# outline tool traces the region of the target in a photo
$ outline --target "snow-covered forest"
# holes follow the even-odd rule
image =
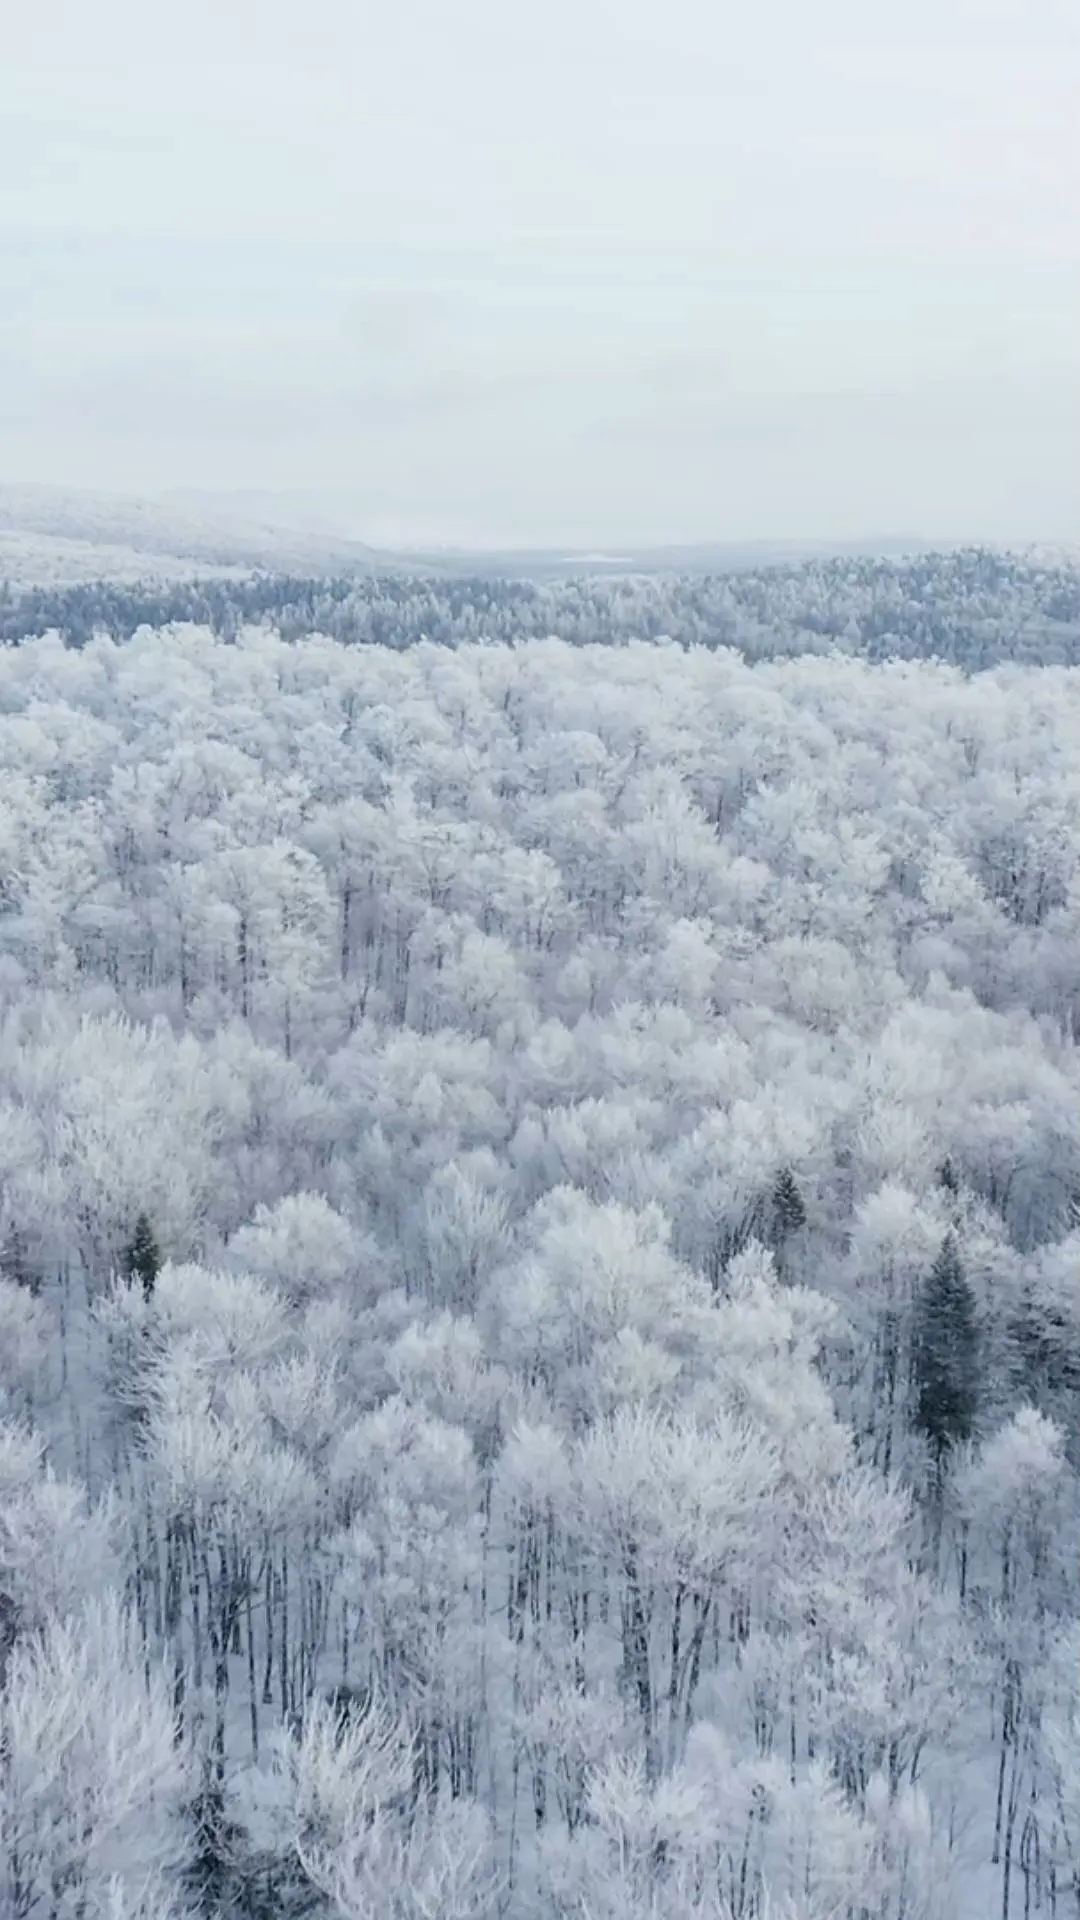
[[[341,604],[376,607],[386,629],[253,626],[238,582],[227,632],[179,622],[114,639],[94,613],[66,646],[54,601],[0,657],[0,1915],[15,1920],[793,1920],[1069,1920],[1080,1891],[1080,668],[989,660],[1077,657],[1080,583],[1068,566],[950,555],[902,566],[846,561],[717,581],[507,589],[354,582]]]
[[[79,646],[99,632],[126,640],[142,626],[194,621],[230,638],[246,623],[267,623],[288,639],[319,633],[347,642],[407,646],[426,639],[454,646],[477,641],[559,637],[575,644],[670,638],[684,645],[731,646],[751,658],[840,649],[873,659],[937,657],[973,671],[1005,661],[1070,665],[1080,663],[1080,564],[1065,552],[970,549],[919,555],[903,560],[848,556],[710,574],[652,573],[544,580],[491,577],[417,577],[407,572],[307,577],[275,573],[134,581],[109,568],[109,578],[68,584],[0,585],[0,641],[14,642],[55,629]]]

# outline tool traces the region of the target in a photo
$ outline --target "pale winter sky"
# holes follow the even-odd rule
[[[883,534],[1070,539],[1080,526],[1080,6],[1061,0],[483,0],[14,0],[4,11],[0,82],[0,478],[122,490],[263,488],[342,499],[368,538],[536,545]]]

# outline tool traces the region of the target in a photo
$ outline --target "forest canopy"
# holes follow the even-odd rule
[[[713,574],[660,573],[541,581],[498,577],[417,578],[407,574],[308,578],[271,573],[135,583],[106,580],[69,586],[0,587],[0,640],[10,643],[55,629],[77,646],[99,633],[127,640],[142,626],[160,627],[173,622],[204,624],[230,639],[246,624],[266,624],[287,639],[320,633],[349,645],[373,642],[398,648],[426,639],[448,645],[558,637],[579,645],[671,638],[683,645],[732,646],[751,658],[842,648],[876,661],[892,657],[943,659],[971,671],[1008,661],[1066,665],[1080,663],[1080,567],[1077,563],[986,549],[967,549],[894,560],[847,556]]]
[[[92,592],[77,636],[51,606],[0,658],[0,1911],[19,1920],[330,1915],[352,1920],[937,1920],[1075,1911],[1080,1875],[1080,970],[1080,667],[981,662],[1076,643],[1076,578],[964,554],[893,568],[852,561],[724,581],[484,589],[489,605],[419,582],[314,588],[309,626],[294,582],[274,608],[222,587],[235,621],[169,603],[114,635]]]

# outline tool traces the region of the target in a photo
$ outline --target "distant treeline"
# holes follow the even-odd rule
[[[451,580],[404,576],[302,577],[278,574],[126,584],[105,580],[64,586],[0,587],[0,641],[9,644],[56,629],[75,648],[102,632],[124,642],[140,628],[193,622],[231,639],[246,625],[267,625],[288,639],[318,632],[348,644],[374,643],[402,649],[424,640],[450,646],[481,640],[508,641],[555,635],[576,645],[668,637],[679,645],[730,646],[753,658],[840,648],[872,659],[938,657],[972,672],[1010,659],[1029,664],[1076,664],[1080,659],[1080,568],[982,549],[971,549],[896,560],[845,557],[725,574],[688,577],[641,575],[543,582],[475,577]]]

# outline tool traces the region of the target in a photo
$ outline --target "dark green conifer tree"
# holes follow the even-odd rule
[[[955,1235],[949,1232],[916,1300],[913,1351],[915,1397],[913,1411],[915,1429],[925,1437],[939,1468],[950,1449],[972,1435],[978,1403],[978,1334],[974,1296],[965,1275]]]
[[[41,1278],[40,1266],[31,1258],[25,1234],[13,1224],[0,1246],[0,1272],[6,1277],[36,1294],[40,1290]]]
[[[136,1220],[131,1240],[124,1251],[124,1270],[128,1279],[140,1279],[147,1301],[152,1297],[157,1276],[163,1263],[161,1254],[149,1219],[145,1212],[141,1212]]]
[[[774,1183],[771,1196],[771,1211],[774,1240],[781,1244],[806,1223],[806,1209],[794,1175],[790,1167],[785,1166],[779,1172]]]

